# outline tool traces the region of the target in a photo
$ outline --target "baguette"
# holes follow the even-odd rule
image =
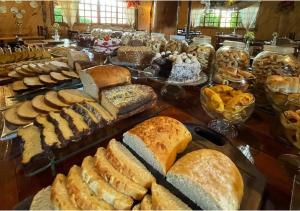
[[[155,210],[191,210],[191,208],[184,203],[178,198],[174,195],[168,190],[162,186],[155,183],[153,183],[151,188],[152,198],[152,209]]]
[[[151,195],[147,194],[143,199],[141,202],[141,206],[140,209],[143,210],[152,210],[152,202]]]
[[[51,201],[53,205],[56,210],[77,210],[79,209],[76,204],[75,202],[74,204],[70,198],[70,196],[66,187],[66,177],[62,174],[57,174],[51,188]]]
[[[234,210],[239,208],[242,199],[244,186],[242,177],[238,169],[232,161],[225,155],[219,151],[208,149],[200,149],[187,154],[178,160],[169,171],[167,175],[167,181],[169,182],[203,209],[211,209],[218,210],[222,209],[227,210]]]
[[[118,191],[132,197],[134,199],[139,200],[143,198],[147,191],[145,188],[137,184],[126,177],[116,170],[109,162],[106,158],[106,153],[105,149],[100,147],[97,151],[95,156],[96,160],[95,165],[97,169],[98,174],[99,174],[112,186]]]
[[[93,209],[94,210],[111,210],[114,208],[113,207],[104,201],[94,195],[94,194],[85,183],[82,178],[81,175],[81,170],[79,166],[74,165],[69,171],[67,179],[67,188],[73,202],[74,203],[81,209],[89,210]]]
[[[124,194],[117,191],[111,186],[97,173],[95,165],[95,161],[93,157],[89,156],[87,156],[83,161],[81,166],[82,170],[82,177],[83,179],[86,183],[93,191],[97,196],[113,206],[114,208],[122,210],[127,210],[131,208],[133,203],[133,202],[132,198]]]
[[[155,183],[155,179],[152,175],[140,161],[133,155],[130,152],[127,148],[120,143],[118,142],[114,139],[112,139],[109,143],[106,150],[106,157],[115,169],[117,170],[124,175],[138,184],[146,188],[150,188],[153,181]]]
[[[187,129],[183,124],[175,119],[168,117],[161,116],[159,117],[155,117],[145,121],[127,132],[123,136],[123,142],[133,150],[139,155],[148,163],[159,172],[164,176],[175,161],[177,153],[181,152],[186,148],[188,144],[192,139],[191,133]]]

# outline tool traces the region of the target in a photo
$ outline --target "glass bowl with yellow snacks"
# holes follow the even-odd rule
[[[225,85],[216,85],[214,86],[206,86],[201,89],[201,103],[202,107],[211,118],[218,119],[224,119],[228,121],[233,124],[237,124],[245,122],[249,118],[253,111],[255,106],[255,100],[254,96],[250,93],[244,92],[240,90],[237,90],[229,86]]]
[[[265,92],[267,99],[271,105],[275,110],[279,112],[289,110],[295,110],[300,109],[300,77],[284,76],[276,75],[272,75],[267,77],[267,79],[265,83]]]

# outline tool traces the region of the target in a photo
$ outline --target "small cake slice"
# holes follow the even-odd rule
[[[79,77],[79,76],[76,72],[72,71],[68,71],[64,70],[63,69],[62,74],[66,76],[66,77],[78,79]]]
[[[85,102],[81,104],[95,115],[99,122],[111,123],[111,122],[116,119],[106,110],[99,104],[96,102]]]
[[[68,104],[79,103],[86,101],[94,101],[93,99],[82,91],[75,89],[64,89],[66,90],[62,90],[58,91],[58,95],[60,99],[64,102]]]
[[[70,105],[65,103],[58,97],[58,95],[56,91],[50,91],[45,94],[45,102],[49,105],[53,106],[54,107],[60,108],[64,107],[68,107]]]
[[[67,77],[61,73],[57,72],[50,72],[50,77],[54,80],[61,82],[63,81],[70,80],[70,79],[71,78]]]
[[[24,84],[23,80],[19,80],[21,81],[16,81],[12,83],[12,87],[13,91],[17,91],[15,92],[26,90],[30,88]]]
[[[147,194],[143,199],[141,202],[141,210],[152,210],[152,199],[151,195]]]
[[[13,107],[11,108],[6,111],[5,110],[4,116],[5,120],[9,123],[17,126],[22,126],[27,125],[33,121],[23,118],[21,118],[21,117],[17,115],[17,107]]]
[[[174,195],[168,190],[162,186],[155,183],[153,183],[151,188],[152,198],[152,209],[155,210],[191,210],[191,208]]]
[[[32,102],[32,106],[39,111],[48,113],[49,112],[54,111],[58,111],[57,109],[45,103],[45,97],[43,95],[39,95],[35,97],[34,97],[31,102]]]
[[[25,77],[23,80],[24,84],[29,87],[39,87],[45,85],[45,84],[40,81],[39,77]]]
[[[70,141],[74,138],[74,134],[69,125],[68,121],[62,117],[59,113],[51,112],[49,114],[49,120],[55,125],[57,129],[56,131],[60,134],[59,137],[61,142],[65,142],[65,141],[69,142]]]
[[[28,127],[19,129],[18,132],[18,136],[22,139],[24,146],[23,144],[22,160],[22,164],[26,164],[30,162],[33,157],[43,153],[43,151],[41,143],[40,132],[39,128],[33,125]]]
[[[57,174],[53,183],[51,187],[51,201],[53,205],[56,210],[77,210],[79,209],[75,203],[73,203],[66,187],[66,177],[62,174]]]
[[[51,146],[61,147],[61,144],[57,135],[55,131],[55,127],[52,123],[47,120],[47,116],[44,116],[40,115],[36,117],[36,123],[41,126],[42,130],[42,139],[45,145],[48,146],[53,147]]]
[[[45,84],[51,85],[59,83],[57,81],[52,79],[50,76],[51,75],[40,75],[38,76],[40,81]]]
[[[93,129],[96,128],[99,123],[99,121],[94,114],[87,109],[83,106],[80,104],[76,103],[71,106],[72,109],[82,115],[85,121],[88,125],[89,127]]]
[[[69,171],[67,178],[67,186],[68,192],[73,200],[77,205],[80,209],[87,210],[113,210],[113,207],[109,204],[97,197],[87,185],[83,180],[81,174],[81,170],[79,166],[74,165]]]
[[[23,103],[17,108],[17,114],[22,118],[29,119],[33,119],[39,115],[41,113],[37,111],[37,110],[33,108],[31,101],[27,101]]]
[[[90,129],[89,127],[84,120],[83,116],[78,113],[72,109],[70,108],[63,108],[62,111],[62,113],[64,117],[69,123],[70,126],[76,134],[76,136],[78,136],[82,134],[84,134],[90,131]]]

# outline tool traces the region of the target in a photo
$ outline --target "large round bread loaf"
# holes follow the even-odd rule
[[[205,210],[209,209],[218,210],[222,209],[225,210],[234,210],[239,209],[243,194],[244,186],[242,177],[238,169],[232,161],[225,155],[219,151],[208,149],[200,149],[187,154],[178,160],[168,172],[167,175],[167,181],[170,183],[193,201],[200,207]]]

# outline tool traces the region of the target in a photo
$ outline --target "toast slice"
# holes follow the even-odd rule
[[[66,177],[62,174],[57,174],[53,183],[51,187],[51,201],[53,205],[56,210],[77,210],[79,209],[75,203],[73,203],[66,187]]]
[[[146,188],[150,188],[152,183],[155,182],[155,177],[152,176],[152,175],[140,161],[133,155],[131,153],[126,147],[119,142],[114,139],[112,139],[109,143],[106,150],[106,157],[115,169],[117,170],[128,178],[132,180],[138,184]]]
[[[26,164],[30,162],[33,157],[42,153],[43,153],[43,151],[41,143],[41,138],[40,129],[36,126],[33,125],[28,127],[19,129],[18,132],[18,136],[22,139],[23,143],[22,161],[22,164]]]
[[[87,156],[83,161],[81,166],[82,170],[82,177],[83,179],[86,183],[93,191],[96,195],[105,201],[110,204],[115,208],[121,210],[129,210],[132,206],[133,202],[132,198],[124,194],[117,191],[102,178],[97,172],[95,165],[95,160],[92,156]]]
[[[61,144],[57,135],[55,131],[55,127],[52,123],[47,120],[47,116],[44,116],[40,115],[36,117],[36,123],[41,126],[42,130],[42,140],[45,145],[50,147],[55,146],[59,148],[61,145]]]
[[[46,104],[44,95],[39,95],[35,97],[34,97],[31,102],[32,102],[32,106],[39,111],[46,113],[53,111],[59,111],[59,110],[53,107],[48,105],[49,104]]]
[[[67,104],[60,100],[60,98],[58,96],[57,92],[53,91],[50,91],[45,94],[45,101],[47,104],[57,108],[67,107],[70,105],[68,104]]]
[[[62,73],[64,75],[67,77],[77,79],[79,78],[79,76],[76,72],[72,71],[69,71],[63,70]]]
[[[96,196],[83,180],[81,175],[82,173],[80,167],[74,165],[69,171],[67,178],[67,187],[69,194],[70,194],[73,201],[80,209],[89,210],[112,210],[113,208],[111,205],[102,200]]]
[[[77,112],[83,116],[85,121],[88,125],[89,127],[93,129],[96,128],[99,123],[99,121],[94,114],[87,109],[83,106],[80,104],[76,103],[71,106],[72,109]]]
[[[115,117],[114,117],[106,110],[99,104],[96,102],[86,102],[82,103],[82,105],[92,112],[97,118],[100,122],[104,122],[103,121],[108,124],[114,121],[115,119]]]
[[[76,112],[70,108],[63,108],[62,111],[62,116],[68,121],[70,126],[75,132],[76,136],[78,136],[82,134],[85,134],[91,130],[84,120],[83,116]]]
[[[31,101],[26,101],[20,105],[17,109],[17,114],[22,118],[29,119],[33,119],[39,115],[41,113],[37,111],[37,110],[33,108]]]
[[[64,102],[68,104],[79,103],[86,101],[95,101],[92,98],[83,92],[79,90],[75,89],[64,89],[66,90],[62,90],[58,91],[58,95],[60,99]]]
[[[61,142],[65,142],[66,141],[68,142],[74,139],[74,134],[69,125],[68,121],[62,117],[59,113],[51,112],[50,112],[48,117],[50,121],[54,124],[56,128],[56,132],[59,134],[59,138]]]
[[[152,209],[155,210],[190,210],[192,209],[174,195],[168,190],[162,186],[155,183],[153,183],[151,188],[152,198]]]
[[[118,191],[132,197],[133,199],[140,200],[143,198],[147,191],[148,190],[139,185],[126,177],[115,169],[106,158],[106,153],[105,149],[100,147],[97,151],[95,157],[96,158],[95,165],[97,169],[98,174],[100,174],[106,181],[108,183],[112,186]]]
[[[152,210],[152,200],[151,195],[147,194],[143,199],[141,202],[141,206],[140,209],[143,210]]]
[[[40,81],[45,84],[49,85],[53,85],[59,83],[57,81],[52,79],[50,76],[51,75],[40,75],[38,76]]]
[[[26,77],[22,79],[24,80],[23,81],[26,86],[31,87],[39,87],[45,85],[45,84],[40,81],[39,77]]]
[[[59,81],[57,82],[62,82],[67,80],[71,80],[69,79],[71,78],[67,77],[61,73],[57,72],[50,72],[50,77],[54,80]]]
[[[17,92],[19,91],[23,91],[29,89],[29,87],[24,84],[23,80],[19,80],[21,81],[16,81],[12,83],[12,90]]]
[[[27,125],[33,121],[31,120],[19,117],[17,114],[17,107],[13,107],[11,108],[6,111],[5,110],[4,116],[5,120],[9,123],[17,126],[22,126]]]

